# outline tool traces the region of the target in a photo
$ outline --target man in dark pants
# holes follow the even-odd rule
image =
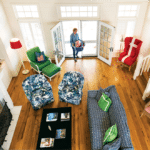
[[[79,37],[77,33],[77,28],[75,28],[74,27],[73,32],[70,36],[70,40],[71,46],[73,50],[73,55],[75,62],[77,61],[76,58],[76,54],[75,50],[73,46],[75,46],[75,42],[80,39],[79,38]]]

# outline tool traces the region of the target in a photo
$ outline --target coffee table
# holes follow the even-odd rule
[[[58,150],[71,150],[71,107],[64,107],[62,108],[58,108],[44,109],[43,111],[41,124],[39,134],[37,145],[37,150],[43,150],[47,149]],[[52,140],[53,141],[54,139],[54,145],[51,147],[44,147],[40,146],[44,143],[41,144],[45,139],[49,141],[48,142]],[[57,129],[62,129],[62,133],[60,137],[60,130]],[[59,139],[55,139],[58,138],[59,136]],[[63,117],[65,116],[66,118]],[[66,115],[67,113],[67,117]],[[61,118],[62,116],[62,120]],[[57,133],[57,137],[56,135]],[[49,138],[50,140],[48,140]]]

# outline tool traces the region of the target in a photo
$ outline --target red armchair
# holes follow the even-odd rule
[[[132,37],[126,37],[125,40],[125,45],[124,52],[121,53],[119,58],[117,59],[124,64],[125,64],[125,66],[129,67],[129,71],[130,71],[131,67],[136,61],[137,57],[138,57],[141,46],[142,45],[142,41],[138,39],[136,39]]]

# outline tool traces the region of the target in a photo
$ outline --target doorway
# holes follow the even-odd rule
[[[94,21],[78,20],[74,20],[72,21],[62,21],[60,22],[55,26],[51,29],[53,39],[55,55],[57,65],[61,66],[61,65],[65,59],[65,57],[73,57],[73,52],[72,48],[70,44],[70,35],[72,34],[73,30],[73,28],[77,28],[79,37],[81,40],[85,41],[85,47],[82,53],[82,56],[96,56],[101,60],[108,64],[108,65],[112,65],[111,64],[113,49],[113,44],[115,29],[113,26],[107,24],[100,21]]]
[[[73,54],[72,49],[70,43],[70,36],[72,32],[73,28],[77,28],[78,30],[78,34],[80,39],[81,39],[86,42],[85,43],[86,45],[82,54],[82,56],[97,56],[97,27],[98,21],[62,21],[63,31],[64,36],[65,50],[65,56],[68,57],[73,57]]]

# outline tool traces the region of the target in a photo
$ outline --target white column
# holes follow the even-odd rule
[[[137,62],[136,68],[134,72],[133,79],[135,80],[137,76],[141,75],[140,74],[141,66],[142,66],[143,56],[141,55],[140,54]]]
[[[14,106],[12,100],[9,95],[5,86],[1,80],[0,81],[0,92],[3,94],[4,98],[5,102],[6,101],[9,108],[10,109],[12,109]]]

